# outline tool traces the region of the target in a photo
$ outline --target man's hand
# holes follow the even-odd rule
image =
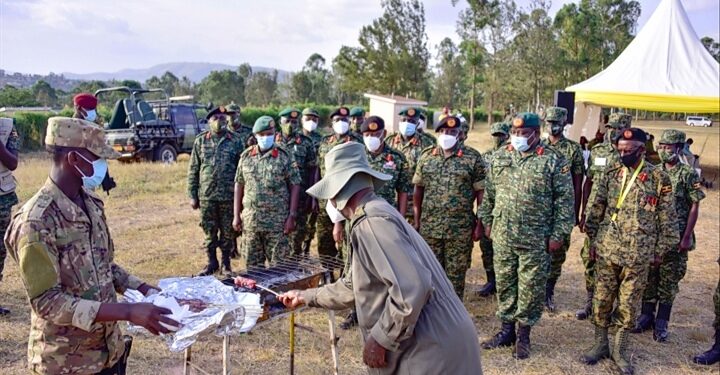
[[[491,238],[491,225],[490,227],[489,225],[484,227],[485,237],[489,239]]]
[[[138,291],[140,291],[143,295],[147,296],[158,293],[162,290],[161,289],[153,285],[147,284],[148,283],[143,283],[138,287]]]
[[[312,212],[317,214],[319,211],[319,205],[317,199],[313,198],[311,200],[311,210]]]
[[[172,331],[160,324],[160,322],[173,327],[178,327],[181,325],[172,319],[168,318],[166,315],[171,314],[171,311],[165,308],[159,307],[149,303],[138,303],[129,305],[129,315],[127,320],[135,324],[143,327],[156,336],[160,333],[168,333]]]
[[[679,245],[679,251],[681,252],[685,252],[689,251],[692,246],[692,237],[687,236],[683,236],[683,237]]]
[[[472,240],[475,242],[479,241],[482,236],[484,229],[481,222],[478,220],[473,230],[472,235]]]
[[[191,208],[194,210],[197,210],[199,207],[199,201],[197,199],[191,198],[190,201]]]
[[[383,368],[387,366],[386,355],[386,349],[376,342],[376,340],[370,335],[365,343],[363,351],[363,361],[368,367],[373,368]]]
[[[302,305],[306,303],[306,302],[302,297],[299,290],[293,290],[286,292],[276,298],[287,307],[291,309],[295,308]]]
[[[598,258],[596,248],[593,246],[591,246],[589,250],[589,256],[591,260],[596,261],[597,261]]]
[[[563,245],[564,241],[562,240],[558,241],[554,240],[550,240],[548,243],[548,250],[550,253],[554,253],[559,250],[560,250]]]
[[[284,227],[284,234],[289,234],[295,230],[296,226],[295,217],[291,215],[289,215],[286,219]]]
[[[578,224],[581,233],[585,233],[585,218],[584,216],[580,218],[579,226]]]
[[[662,256],[655,254],[652,261],[651,262],[651,266],[655,268],[658,268],[662,262]]]
[[[344,222],[339,222],[334,224],[333,229],[333,238],[336,243],[342,243],[344,239]]]
[[[242,221],[240,217],[234,217],[232,225],[234,230],[239,233],[242,233],[243,225],[242,226]]]

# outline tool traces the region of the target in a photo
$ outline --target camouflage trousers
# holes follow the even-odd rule
[[[295,230],[289,234],[289,241],[292,254],[299,255],[303,254],[303,244],[307,236],[307,211],[303,210],[298,210],[296,219],[296,223]]]
[[[479,244],[481,251],[481,255],[482,263],[483,267],[486,272],[494,272],[493,255],[493,244],[492,240],[488,238],[483,234],[480,239]]]
[[[318,202],[322,211],[318,213],[316,225],[317,247],[319,256],[337,257],[339,254],[333,235],[333,231],[334,225],[325,211],[324,208],[327,203],[327,200],[322,200]]]
[[[246,267],[253,267],[264,266],[266,261],[270,263],[286,257],[290,255],[291,251],[289,240],[287,235],[281,230],[263,231],[252,230],[243,232],[242,243],[243,254],[246,260]]]
[[[719,276],[718,282],[713,299],[714,303],[715,317],[714,321],[713,326],[715,330],[720,330],[720,278]]]
[[[470,268],[473,243],[471,236],[469,234],[465,236],[456,236],[445,238],[425,238],[426,242],[432,250],[441,266],[442,266],[456,293],[462,301],[463,300],[465,285],[466,272]]]
[[[586,290],[588,292],[594,291],[595,287],[595,267],[596,261],[590,258],[589,241],[587,237],[586,237],[580,254],[584,268],[584,274]]]
[[[544,246],[534,249],[520,249],[508,244],[494,242],[494,264],[496,276],[496,285],[498,302],[497,317],[504,323],[518,322],[526,326],[534,326],[539,320],[543,311],[547,273],[550,258]]]
[[[233,215],[233,201],[223,201],[201,200],[200,205],[201,221],[200,225],[205,235],[204,248],[211,254],[215,254],[216,249],[219,247],[224,255],[230,255],[236,236],[236,233],[232,227]]]
[[[7,205],[0,201],[0,282],[3,278],[3,273],[4,267],[7,251],[3,240],[7,229],[11,221],[11,217],[12,205]]]
[[[617,299],[617,306],[618,322],[621,328],[630,329],[634,328],[637,313],[643,294],[648,272],[648,265],[625,267],[612,263],[600,257],[595,264],[595,274],[596,278],[595,291],[593,299],[593,312],[592,319],[595,326],[604,328],[609,327],[611,322],[611,315],[614,305]]]
[[[311,243],[315,236],[316,232],[316,225],[319,214],[318,212],[314,212],[312,211],[308,212],[305,224],[305,237],[304,242]]]
[[[685,251],[681,252],[673,250],[665,254],[659,267],[650,267],[643,297],[643,302],[652,302],[666,304],[672,304],[679,290],[679,283],[685,275],[687,270],[688,253]]]
[[[563,265],[566,259],[567,254],[570,246],[571,236],[567,235],[563,240],[563,244],[561,248],[554,252],[550,254],[550,261],[548,275],[548,280],[553,280],[557,281],[561,275]]]

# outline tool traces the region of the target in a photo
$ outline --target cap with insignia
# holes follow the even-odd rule
[[[219,114],[230,116],[234,115],[236,112],[230,110],[224,106],[219,106],[210,111],[206,116],[206,120],[207,118],[208,120],[213,116]]]
[[[318,112],[315,109],[308,107],[304,109],[303,108],[302,115],[307,116],[312,116],[319,117],[319,116]]]
[[[281,117],[287,117],[293,119],[297,119],[300,115],[300,111],[297,109],[291,107],[287,107],[279,113],[280,118]]]
[[[460,121],[457,117],[453,116],[445,116],[440,121],[435,129],[435,132],[439,132],[442,128],[448,128],[453,129],[458,128],[459,130],[460,126],[461,126]]]
[[[608,122],[606,125],[606,127],[617,129],[629,128],[631,125],[632,116],[621,112],[616,112],[609,115]]]
[[[409,107],[402,109],[397,115],[402,116],[410,118],[419,118],[420,116],[421,111],[418,109],[414,107]]]
[[[225,109],[231,112],[238,114],[241,112],[241,107],[237,104],[233,102],[234,103],[232,103],[225,105]]]
[[[381,130],[385,128],[384,120],[378,116],[371,116],[367,118],[362,124],[360,128],[360,132],[362,133],[370,131],[376,131]]]
[[[647,133],[641,129],[637,128],[628,128],[623,131],[620,136],[619,140],[636,141],[644,143],[647,142]]]
[[[490,128],[490,133],[491,135],[500,134],[509,135],[510,127],[511,126],[507,123],[503,122],[499,122],[497,123],[493,123]]]
[[[512,127],[517,128],[540,128],[540,119],[538,115],[533,113],[526,112],[522,112],[515,117],[512,122]]]
[[[255,122],[251,131],[255,134],[272,129],[275,130],[275,123],[274,119],[270,116],[265,115],[258,118]]]
[[[661,138],[659,141],[660,144],[672,144],[685,143],[686,139],[685,133],[681,131],[673,129],[668,129],[663,132]]]
[[[49,117],[46,130],[45,143],[46,145],[62,147],[79,148],[86,149],[99,158],[110,159],[116,159],[121,155],[105,143],[105,133],[103,128],[92,122],[81,119],[64,117]]]
[[[346,117],[350,116],[349,115],[349,111],[347,107],[340,107],[338,108],[330,114],[330,118],[337,116]]]
[[[560,107],[548,107],[545,112],[545,121],[552,122],[565,122],[567,119],[567,109]]]
[[[351,117],[362,117],[365,115],[365,111],[364,108],[360,107],[354,107],[350,110],[349,115]]]

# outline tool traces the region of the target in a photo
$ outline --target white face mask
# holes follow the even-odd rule
[[[101,158],[91,162],[81,154],[77,153],[81,158],[92,165],[93,170],[93,174],[90,176],[86,176],[82,171],[82,170],[75,165],[76,170],[82,175],[82,179],[84,187],[88,189],[93,190],[102,184],[106,174],[107,174],[108,168],[107,160]]]
[[[368,151],[372,152],[377,151],[380,147],[382,143],[379,137],[371,136],[363,136],[364,143]]]
[[[258,145],[262,152],[263,151],[267,150],[273,146],[275,137],[276,136],[272,135],[263,136],[255,135]]]
[[[438,142],[441,147],[443,150],[447,150],[451,149],[456,145],[457,141],[457,137],[451,135],[445,134],[440,134],[438,138]]]
[[[349,129],[349,123],[346,121],[335,121],[332,126],[335,133],[339,135],[342,135],[347,133]]]
[[[416,125],[412,123],[403,121],[399,123],[399,131],[402,135],[406,137],[410,137],[414,135],[416,131]]]
[[[85,120],[92,122],[94,122],[97,117],[97,113],[95,109],[91,109],[93,110],[85,110],[86,113]]]
[[[308,121],[303,121],[303,129],[304,129],[309,132],[315,131],[317,127],[317,122],[310,120],[306,120]]]
[[[346,220],[346,219],[342,213],[336,208],[331,204],[330,200],[328,200],[325,208],[326,212],[331,220],[333,224]]]
[[[521,152],[526,152],[529,148],[528,140],[529,142],[529,137],[523,137],[511,135],[511,145],[517,150]]]

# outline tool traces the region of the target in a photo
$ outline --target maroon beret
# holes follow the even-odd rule
[[[93,94],[87,93],[80,93],[75,95],[73,99],[74,104],[82,108],[91,110],[96,108],[98,100]]]

